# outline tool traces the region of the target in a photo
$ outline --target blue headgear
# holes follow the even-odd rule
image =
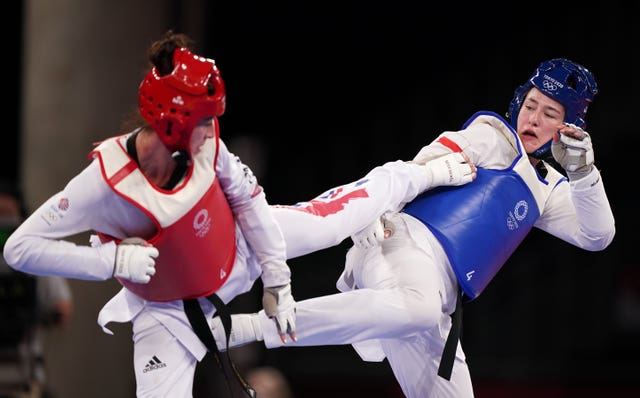
[[[565,109],[565,122],[573,124],[584,129],[587,124],[584,119],[589,105],[598,91],[595,80],[591,72],[581,65],[564,58],[557,58],[541,63],[530,78],[521,86],[515,90],[514,95],[509,106],[507,116],[513,129],[517,129],[517,118],[521,107],[527,94],[531,88],[535,87],[549,97],[562,104]],[[551,146],[551,140],[539,148],[531,155],[539,159],[548,152]]]

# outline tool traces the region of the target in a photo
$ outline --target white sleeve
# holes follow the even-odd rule
[[[290,270],[286,262],[286,247],[282,233],[268,205],[265,193],[248,166],[242,163],[239,158],[228,151],[221,139],[216,171],[236,220],[245,238],[255,255],[262,271],[262,280],[265,287],[281,286],[290,283]]]
[[[400,210],[405,203],[410,201],[426,189],[427,178],[423,166],[403,161],[395,161],[376,167],[360,180],[328,190],[310,201],[298,203],[291,206],[272,206],[272,210],[285,238],[288,258],[293,258],[339,244],[343,240],[366,227],[385,212]]]
[[[565,241],[583,249],[591,251],[597,251],[605,249],[613,240],[615,233],[615,220],[606,194],[601,175],[598,170],[594,167],[591,173],[585,177],[574,182],[563,182],[555,188],[546,203],[544,211],[535,226]]]
[[[485,123],[479,123],[472,125],[465,129],[457,131],[447,131],[442,133],[433,141],[428,145],[422,148],[414,158],[413,161],[421,164],[438,157],[452,152],[453,148],[440,141],[441,137],[450,141],[462,151],[477,167],[481,167],[489,169],[504,169],[509,166],[517,154],[515,150],[511,145],[497,129],[490,125]]]
[[[70,240],[61,240],[93,229],[92,225],[100,208],[106,208],[105,202],[99,200],[105,189],[100,186],[101,177],[98,165],[94,162],[81,173],[69,182],[64,190],[54,195],[33,212],[17,230],[10,236],[5,245],[3,253],[8,264],[18,270],[28,273],[40,275],[49,275],[88,280],[105,280],[112,276],[116,244],[112,243],[93,248],[88,245],[78,245]]]

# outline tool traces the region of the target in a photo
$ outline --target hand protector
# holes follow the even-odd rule
[[[275,319],[279,335],[283,343],[286,343],[286,334],[290,335],[292,341],[297,341],[295,330],[295,302],[291,293],[290,283],[285,285],[274,287],[265,287],[262,301],[264,310],[268,318]]]
[[[113,276],[129,280],[136,283],[146,284],[155,273],[155,259],[159,254],[159,250],[140,238],[134,237],[125,239],[116,247],[116,252]]]
[[[594,156],[591,139],[588,133],[579,127],[565,122],[565,127],[561,128],[554,136],[551,148],[554,159],[565,169],[570,180],[577,180],[586,176],[592,171],[594,160]]]
[[[367,227],[353,235],[351,237],[355,247],[363,249],[368,249],[376,246],[385,239],[392,235],[393,231],[393,227],[390,222],[383,218],[379,218]]]
[[[426,170],[428,179],[427,190],[439,186],[459,186],[470,182],[476,178],[476,169],[474,165],[470,163],[468,157],[462,153],[458,152],[454,152],[434,159],[427,162],[424,166]]]
[[[380,218],[378,218],[371,224],[367,227],[362,230],[351,236],[351,238],[355,246],[362,249],[366,249],[378,245],[385,238],[384,233],[385,234],[382,222]]]

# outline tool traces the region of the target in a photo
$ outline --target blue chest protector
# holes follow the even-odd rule
[[[454,271],[464,293],[473,300],[477,297],[494,277],[532,228],[539,215],[533,196],[524,181],[513,171],[493,170],[478,168],[477,179],[461,187],[441,187],[423,194],[407,205],[402,211],[422,221],[439,240],[448,256]]]
[[[456,187],[441,187],[425,192],[404,207],[403,211],[424,223],[442,244],[461,287],[466,296],[473,300],[482,292],[530,231],[540,214],[534,195],[524,179],[513,168],[515,160],[511,167],[503,170],[495,170],[478,168],[477,178],[469,184]]]

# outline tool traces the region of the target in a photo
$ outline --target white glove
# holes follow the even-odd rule
[[[265,287],[262,300],[264,311],[268,317],[275,320],[280,337],[283,343],[286,343],[286,334],[290,335],[292,341],[297,341],[295,330],[295,302],[291,292],[291,287],[289,283],[285,285],[273,287]]]
[[[155,273],[155,259],[159,254],[159,250],[140,238],[134,237],[123,239],[116,249],[116,252],[113,276],[129,280],[136,283],[146,284]]]
[[[393,234],[393,228],[392,223],[383,218],[379,218],[367,227],[351,236],[354,246],[361,249],[368,249],[374,247]]]
[[[565,123],[565,127],[561,128],[558,132],[558,134],[554,136],[551,148],[553,157],[565,170],[570,180],[577,180],[584,177],[589,174],[592,170],[594,162],[594,154],[591,140],[589,134],[579,127],[569,123]]]
[[[427,190],[439,186],[459,186],[470,182],[475,179],[477,174],[475,165],[469,162],[468,157],[462,153],[458,152],[454,152],[449,154],[441,156],[427,162],[424,166],[426,170],[428,179]]]

